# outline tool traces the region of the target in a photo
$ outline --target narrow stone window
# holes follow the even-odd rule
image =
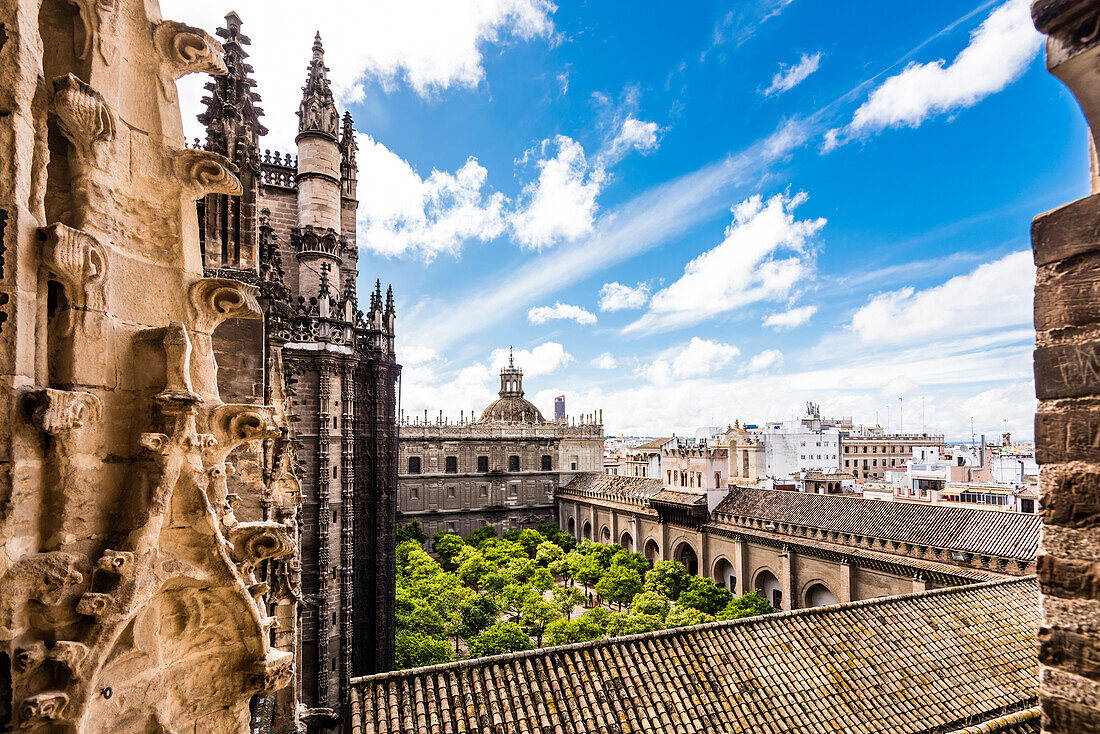
[[[542,455],[541,460],[541,465],[542,471],[551,471],[552,467],[552,460],[550,455]]]
[[[445,469],[446,473],[458,473],[458,462],[456,456],[447,456],[445,459]]]
[[[408,458],[408,474],[421,474],[421,458],[418,456],[412,456]]]
[[[520,457],[517,455],[510,455],[508,461],[508,468],[510,472],[516,472],[520,471]]]
[[[489,470],[489,456],[477,456],[477,471],[480,473],[487,473]]]

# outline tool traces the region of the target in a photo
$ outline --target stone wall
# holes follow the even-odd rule
[[[1100,236],[1100,195],[1094,180],[1093,194],[1036,218],[1031,229],[1037,274],[1035,293],[1036,350],[1034,354],[1036,390],[1040,402],[1035,425],[1037,459],[1041,467],[1042,510],[1045,527],[1038,565],[1044,618],[1039,633],[1040,644],[1042,725],[1045,732],[1088,734],[1100,733],[1100,368]],[[1100,2],[1078,0],[1038,0],[1032,4],[1032,15],[1039,30],[1047,34],[1046,59],[1048,69],[1070,88],[1079,101],[1093,132],[1089,151],[1095,150],[1095,136],[1100,124],[1100,36],[1095,32],[1100,19]]]
[[[272,585],[262,579],[264,561],[294,554],[293,502],[285,518],[245,520],[236,515],[237,499],[226,488],[236,452],[280,437],[280,404],[260,405],[247,377],[231,403],[220,396],[212,334],[225,320],[258,318],[257,290],[238,281],[203,277],[195,202],[210,194],[239,195],[242,188],[228,161],[215,153],[185,148],[174,80],[190,72],[225,73],[220,44],[203,30],[160,18],[155,1],[9,0],[0,5],[0,216],[4,222],[0,252],[0,651],[0,730],[133,734],[173,731],[247,732],[251,697],[284,687],[293,675],[293,651],[273,648],[272,639],[284,642],[285,608],[267,598]]]

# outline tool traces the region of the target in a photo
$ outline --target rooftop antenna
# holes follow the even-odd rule
[[[975,444],[975,440],[974,421],[973,416],[970,417],[971,431],[971,444],[973,445]]]
[[[513,348],[510,344],[509,351],[509,367],[510,369],[514,367],[513,352]]]

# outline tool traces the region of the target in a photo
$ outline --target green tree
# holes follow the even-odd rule
[[[614,565],[603,573],[595,587],[596,592],[603,598],[614,603],[620,608],[625,604],[629,605],[642,590],[642,578],[635,569],[624,566]]]
[[[574,550],[567,553],[564,557],[569,569],[568,574],[570,578],[570,585],[577,580],[577,573],[580,566],[585,560],[586,556],[578,550]]]
[[[513,620],[517,618],[521,610],[528,600],[539,595],[536,591],[525,585],[514,583],[505,587],[499,595],[499,603],[502,610],[512,615]]]
[[[396,532],[396,542],[399,544],[403,542],[413,541],[422,546],[427,539],[427,535],[423,531],[418,520],[414,520],[409,523],[398,525]]]
[[[587,611],[577,619],[584,624],[592,625],[594,629],[598,630],[600,634],[597,636],[602,636],[606,631],[611,618],[611,612],[605,608],[601,607],[597,607]]]
[[[515,540],[524,548],[530,558],[535,558],[538,547],[546,540],[543,535],[532,529],[523,529],[518,534]]]
[[[698,624],[715,621],[715,617],[705,613],[693,607],[681,606],[676,603],[664,621],[667,628],[672,628]]]
[[[567,617],[571,615],[574,608],[585,601],[585,594],[580,590],[573,587],[554,587],[551,593],[551,602],[556,606],[563,616]]]
[[[603,631],[590,620],[570,620],[561,618],[548,625],[545,632],[545,638],[548,645],[554,646],[594,640],[603,637]]]
[[[644,591],[633,598],[631,613],[638,614],[656,616],[663,620],[668,614],[670,610],[670,600],[660,593],[653,591]]]
[[[572,581],[570,575],[570,568],[568,559],[563,556],[549,563],[547,568],[554,577],[565,579],[570,582]]]
[[[510,575],[500,570],[496,570],[485,575],[481,580],[482,590],[489,594],[496,596],[500,594],[509,585],[515,583],[515,579]]]
[[[678,606],[693,607],[709,615],[714,615],[732,601],[732,594],[726,589],[715,585],[711,580],[699,577],[692,577],[685,588],[681,593],[677,601]]]
[[[458,567],[456,574],[463,583],[476,590],[480,590],[484,578],[489,574],[497,570],[497,566],[486,559],[479,553],[475,551],[473,555],[468,558]]]
[[[504,622],[492,625],[483,632],[473,637],[468,640],[468,647],[471,657],[480,657],[533,649],[532,641],[519,625],[514,622]]]
[[[634,569],[642,579],[649,570],[649,564],[645,556],[639,553],[630,553],[625,551],[615,555],[612,560],[612,566],[619,566]]]
[[[534,556],[537,563],[545,567],[549,567],[553,562],[564,558],[565,552],[556,544],[549,541],[544,541],[538,545]]]
[[[664,628],[663,619],[655,615],[616,612],[612,614],[607,627],[607,635],[612,636],[617,636],[656,631]]]
[[[432,550],[439,558],[443,566],[447,568],[452,569],[456,567],[455,562],[465,544],[462,538],[456,534],[450,533],[438,532],[433,537]]]
[[[597,583],[604,573],[604,568],[600,563],[597,556],[593,555],[588,555],[583,557],[581,561],[576,568],[571,569],[573,578],[582,583],[587,591],[590,585]]]
[[[486,525],[472,532],[470,536],[466,539],[466,543],[475,548],[479,547],[482,542],[489,539],[497,539],[498,535],[496,529],[492,526]]]
[[[525,584],[529,584],[531,578],[539,568],[538,564],[529,557],[510,559],[507,563],[502,566],[502,570],[514,577],[518,583]]]
[[[398,630],[409,632],[415,632],[428,636],[441,636],[444,632],[444,619],[426,600],[413,596],[406,588],[398,587],[395,597],[395,609],[396,625]]]
[[[676,600],[691,578],[685,567],[680,561],[667,560],[659,561],[645,574],[645,590],[650,591],[655,591],[662,594],[672,600]]]
[[[771,613],[776,611],[758,591],[751,591],[729,602],[715,617],[720,620],[737,619]]]
[[[559,610],[553,605],[547,602],[540,596],[531,596],[525,600],[519,615],[519,623],[531,634],[535,636],[537,647],[541,647],[543,636],[547,626],[562,616]]]
[[[395,665],[397,669],[404,669],[451,662],[453,658],[450,646],[446,640],[431,637],[418,632],[398,631],[395,637]]]
[[[497,540],[490,539],[483,542],[479,547],[480,552],[489,560],[501,566],[514,559],[528,559],[528,555],[521,545],[513,541],[501,539]]]

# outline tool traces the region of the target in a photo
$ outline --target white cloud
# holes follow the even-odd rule
[[[553,320],[573,320],[582,325],[589,325],[597,323],[597,317],[582,307],[557,302],[552,306],[541,306],[531,308],[528,312],[528,321],[533,324],[543,324]]]
[[[766,97],[788,91],[806,79],[819,68],[822,52],[811,55],[804,53],[795,65],[780,64],[780,71],[775,74],[770,85],[764,92]]]
[[[1041,48],[1042,38],[1032,24],[1028,0],[1009,0],[993,11],[971,35],[969,45],[959,53],[949,66],[942,59],[922,64],[912,63],[899,73],[886,79],[856,111],[850,124],[842,131],[831,131],[826,136],[824,150],[831,150],[850,137],[863,135],[890,127],[917,127],[934,115],[947,113],[972,106],[987,96],[1000,91],[1020,77]]]
[[[538,179],[525,186],[518,209],[509,217],[516,241],[526,248],[541,249],[563,240],[572,241],[591,232],[597,209],[596,201],[606,176],[602,166],[590,166],[581,145],[567,136],[559,135],[552,141],[557,151],[553,157],[540,159],[536,164],[539,169]],[[544,140],[543,147],[544,154],[551,144]]]
[[[433,349],[429,347],[421,345],[406,345],[400,344],[397,348],[397,353],[398,361],[402,363],[403,367],[407,368],[433,362],[439,359],[438,353]]]
[[[782,352],[772,349],[767,349],[753,356],[750,360],[746,368],[746,372],[750,374],[761,372],[781,366],[784,360]]]
[[[523,370],[525,376],[538,376],[551,373],[573,361],[575,357],[566,351],[562,344],[556,342],[548,341],[530,350],[511,350],[503,348],[493,350],[490,356],[490,366],[493,370],[497,371],[509,363],[510,353],[514,358],[515,365]]]
[[[268,146],[290,150],[298,121],[295,116],[315,30],[322,32],[333,89],[342,104],[364,98],[364,80],[377,80],[388,88],[403,82],[425,98],[454,87],[475,88],[484,78],[483,55],[486,47],[555,36],[552,17],[557,7],[549,0],[409,0],[401,3],[384,0],[314,0],[308,6],[308,22],[302,22],[302,5],[288,0],[239,0],[233,6],[244,22],[244,32],[253,40],[249,52],[266,114],[264,124],[272,130]],[[226,5],[190,0],[162,0],[164,17],[180,20],[212,31],[222,24]],[[198,113],[205,75],[193,75],[183,79],[181,99],[190,137],[200,133],[193,117]]]
[[[806,324],[815,315],[818,310],[816,306],[802,306],[804,307],[792,308],[785,312],[771,313],[764,317],[762,322],[763,326],[772,328],[778,331],[792,329]]]
[[[765,201],[760,195],[750,197],[733,208],[734,218],[725,231],[725,238],[719,245],[697,256],[685,266],[683,275],[670,286],[654,294],[646,314],[625,328],[624,333],[649,333],[682,327],[754,302],[786,297],[798,282],[809,276],[814,269],[810,241],[825,224],[825,219],[795,220],[793,211],[808,198],[801,193],[796,195],[778,194]]]
[[[741,352],[736,346],[697,337],[693,337],[686,345],[680,345],[664,351],[658,358],[640,370],[645,377],[655,384],[667,384],[673,380],[701,377],[711,374],[732,362]]]
[[[594,367],[605,370],[617,368],[618,363],[614,356],[609,352],[604,352],[592,360],[590,364]]]
[[[649,286],[643,283],[638,283],[634,288],[614,281],[603,285],[600,291],[599,310],[604,311],[615,311],[640,308],[645,305],[649,297]]]
[[[412,255],[429,262],[441,254],[458,255],[465,241],[472,239],[487,241],[498,237],[505,229],[503,194],[486,191],[487,170],[472,157],[454,174],[435,170],[423,179],[409,163],[366,134],[359,133],[359,181],[358,238],[361,246],[388,256]]]
[[[629,115],[623,122],[618,133],[612,141],[606,154],[607,158],[612,161],[617,161],[631,151],[637,151],[644,154],[654,150],[658,147],[661,129],[657,123],[638,120]]]
[[[848,328],[865,342],[884,343],[912,342],[954,334],[978,333],[1006,327],[1027,325],[1032,322],[1032,293],[1036,276],[1031,251],[1019,251],[980,266],[969,273],[952,278],[941,285],[918,291],[910,287],[876,295],[854,314]]]

